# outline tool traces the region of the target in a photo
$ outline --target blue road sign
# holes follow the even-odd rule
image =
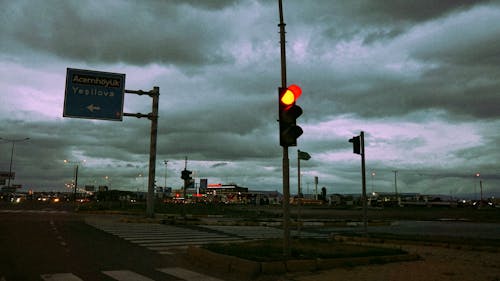
[[[122,121],[123,115],[124,94],[125,86],[125,74],[114,73],[86,70],[67,68],[65,95],[63,117],[95,119],[118,121]]]

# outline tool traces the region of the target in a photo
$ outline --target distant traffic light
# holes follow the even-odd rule
[[[295,146],[297,145],[297,138],[303,134],[303,130],[298,126],[296,124],[296,120],[303,112],[301,108],[295,104],[297,100],[300,96],[302,91],[300,87],[294,84],[285,89],[279,87],[279,115],[280,137],[280,145],[284,147]]]
[[[188,181],[192,180],[191,173],[192,175],[192,171],[188,170],[187,171],[186,169],[181,172],[181,179],[186,180],[184,181]]]
[[[360,136],[356,136],[350,139],[349,138],[349,142],[353,143],[353,153],[357,154],[361,154],[361,145]]]

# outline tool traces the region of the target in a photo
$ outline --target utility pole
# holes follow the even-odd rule
[[[167,184],[167,168],[168,160],[164,160],[165,168],[165,173],[164,188],[164,192],[166,192]]]
[[[483,202],[483,191],[482,180],[480,180],[480,201],[481,199],[480,203],[481,201],[480,206],[481,206]]]
[[[395,192],[395,196],[397,200],[398,197],[397,181],[397,175],[398,171],[396,170],[392,171],[394,172],[394,180]]]
[[[75,177],[74,184],[74,196],[73,198],[75,203],[76,201],[77,192],[78,176],[78,172],[79,166],[80,165],[76,164],[75,169],[75,174],[74,179]]]
[[[371,186],[371,190],[373,196],[374,193],[374,177],[376,174],[372,169],[371,176],[371,182],[372,180]]]
[[[9,168],[8,183],[7,187],[10,188],[11,186],[11,178],[13,178],[12,170],[13,164],[14,147],[16,142],[20,142],[29,140],[31,138],[15,139],[9,139],[1,138],[0,136],[0,140],[13,143],[12,144],[11,151]]]
[[[319,180],[318,176],[315,176],[315,200],[318,200],[318,186]]]

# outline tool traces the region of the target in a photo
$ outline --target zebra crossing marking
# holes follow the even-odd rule
[[[56,273],[54,274],[45,274],[41,275],[41,278],[45,281],[84,281],[72,273]]]
[[[221,279],[216,278],[203,274],[183,268],[177,267],[167,267],[165,268],[156,268],[155,270],[177,278],[184,281],[225,281]],[[111,270],[107,271],[102,271],[100,272],[115,280],[120,281],[155,281],[153,279],[130,270]],[[71,273],[55,273],[51,274],[43,274],[39,276],[45,281],[85,281],[77,276]],[[0,278],[0,281],[7,281],[3,278]]]
[[[214,233],[213,231],[187,228],[168,225],[139,223],[126,223],[107,220],[95,220],[87,218],[86,222],[90,225],[121,238],[130,242],[157,252],[162,255],[166,254],[168,255],[173,254],[172,250],[186,249],[188,245],[201,245],[209,243],[230,242],[234,242],[246,239],[232,235],[221,233]]]
[[[213,225],[199,225],[202,227],[220,232],[238,236],[248,239],[256,240],[260,239],[281,238],[283,235],[283,230],[278,228],[266,226],[235,226]],[[325,239],[329,238],[328,234],[320,233],[315,233],[304,231],[291,230],[291,235],[299,236],[302,238],[310,238]]]
[[[0,213],[14,213],[19,214],[19,213],[38,214],[69,214],[69,212],[68,211],[60,210],[31,210],[13,209],[2,209],[1,211],[0,209]]]
[[[170,268],[163,268],[157,269],[157,270],[187,281],[201,281],[199,280],[208,281],[223,281],[223,280],[202,274],[182,268],[178,267],[172,267]]]
[[[116,270],[114,271],[102,271],[102,273],[116,280],[123,281],[154,281],[154,280],[144,276],[128,270]]]
[[[278,228],[266,226],[231,226],[209,225],[200,225],[195,229],[169,225],[140,223],[127,223],[110,220],[94,219],[87,219],[87,223],[97,228],[135,244],[156,252],[162,255],[172,255],[177,251],[184,250],[190,245],[202,245],[210,243],[233,242],[242,242],[248,240],[254,240],[278,238],[282,237],[282,230]],[[292,230],[291,235],[298,236],[304,238],[328,239],[328,235],[323,233],[312,233],[312,232]]]

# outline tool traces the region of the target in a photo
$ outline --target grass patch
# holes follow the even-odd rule
[[[408,253],[400,249],[366,246],[345,244],[340,242],[326,240],[306,239],[292,240],[291,245],[291,259],[315,259],[319,258],[324,259],[358,257],[372,257],[407,254]],[[242,243],[224,244],[209,244],[204,246],[207,250],[226,255],[234,256],[245,259],[260,262],[283,261],[283,244],[282,239],[269,239],[267,240],[251,241]]]
[[[500,239],[473,238],[469,237],[456,237],[433,235],[409,235],[401,234],[379,233],[370,233],[367,238],[377,239],[382,240],[405,241],[410,241],[420,243],[427,243],[446,244],[452,246],[462,247],[471,246],[475,247],[500,248]],[[362,237],[357,234],[344,233],[343,236]]]

